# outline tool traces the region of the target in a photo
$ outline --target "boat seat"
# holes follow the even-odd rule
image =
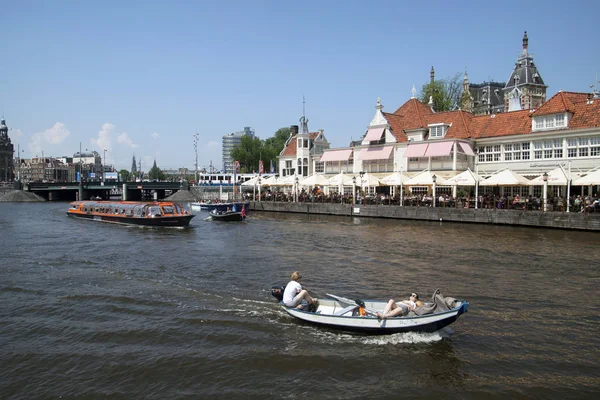
[[[357,305],[350,305],[338,311],[337,311],[332,315],[339,316],[340,316],[352,311],[358,307]]]

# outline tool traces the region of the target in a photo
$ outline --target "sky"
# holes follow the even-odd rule
[[[522,49],[523,31],[529,34],[529,50],[547,86],[547,99],[559,91],[589,92],[600,71],[598,1],[507,1],[493,3],[477,1],[401,1],[309,0],[301,1],[132,1],[60,1],[0,0],[0,113],[6,120],[11,140],[24,158],[39,156],[71,156],[80,149],[97,152],[118,169],[130,169],[133,156],[142,161],[142,170],[148,171],[155,159],[160,169],[195,168],[194,134],[198,132],[198,169],[210,166],[222,168],[221,146],[222,136],[251,126],[262,140],[273,136],[279,128],[298,125],[304,106],[310,132],[322,129],[332,148],[349,146],[350,141],[363,135],[374,114],[378,97],[387,112],[393,112],[409,99],[414,85],[418,92],[429,80],[430,67],[434,66],[437,80],[468,72],[470,83],[507,80]]]

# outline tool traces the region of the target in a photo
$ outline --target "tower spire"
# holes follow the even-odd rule
[[[527,31],[524,32],[523,41],[523,45],[522,43],[523,49],[523,55],[526,55],[528,51],[528,40]]]

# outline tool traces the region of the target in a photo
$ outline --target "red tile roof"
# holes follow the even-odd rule
[[[393,113],[383,113],[389,124],[394,135],[398,142],[407,142],[406,130],[426,129],[428,125],[442,123],[450,125],[445,137],[455,139],[496,137],[528,134],[532,133],[532,116],[546,115],[564,112],[569,112],[572,116],[567,129],[576,129],[591,128],[600,126],[600,99],[595,99],[588,105],[588,93],[566,92],[559,92],[537,110],[523,110],[490,115],[474,116],[470,113],[460,110],[447,112],[433,113],[429,107],[416,99],[410,99]]]
[[[527,134],[532,131],[530,110],[520,110],[492,115],[474,116],[471,121],[472,131],[474,134],[474,138],[483,138]]]
[[[535,116],[548,115],[567,111],[572,112],[574,108],[574,103],[586,102],[588,93],[566,92],[561,91],[556,94],[532,114]]]

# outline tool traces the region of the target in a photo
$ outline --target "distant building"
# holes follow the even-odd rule
[[[8,136],[8,128],[6,124],[5,119],[2,118],[0,121],[0,181],[7,182],[13,181],[14,177],[13,170],[13,161],[14,147],[11,140]]]
[[[463,81],[463,98],[460,106],[463,111],[470,112],[475,115],[488,115],[497,114],[502,112],[523,110],[539,108],[546,100],[546,92],[547,88],[533,60],[533,55],[528,52],[528,40],[527,33],[525,31],[522,42],[522,51],[517,60],[509,78],[508,82],[484,82],[480,84],[470,84],[466,72]]]
[[[244,127],[243,131],[236,132],[225,135],[222,138],[222,151],[223,173],[233,173],[235,168],[235,161],[231,155],[232,150],[241,143],[241,138],[246,135],[253,138],[255,135],[255,131],[249,127]]]

